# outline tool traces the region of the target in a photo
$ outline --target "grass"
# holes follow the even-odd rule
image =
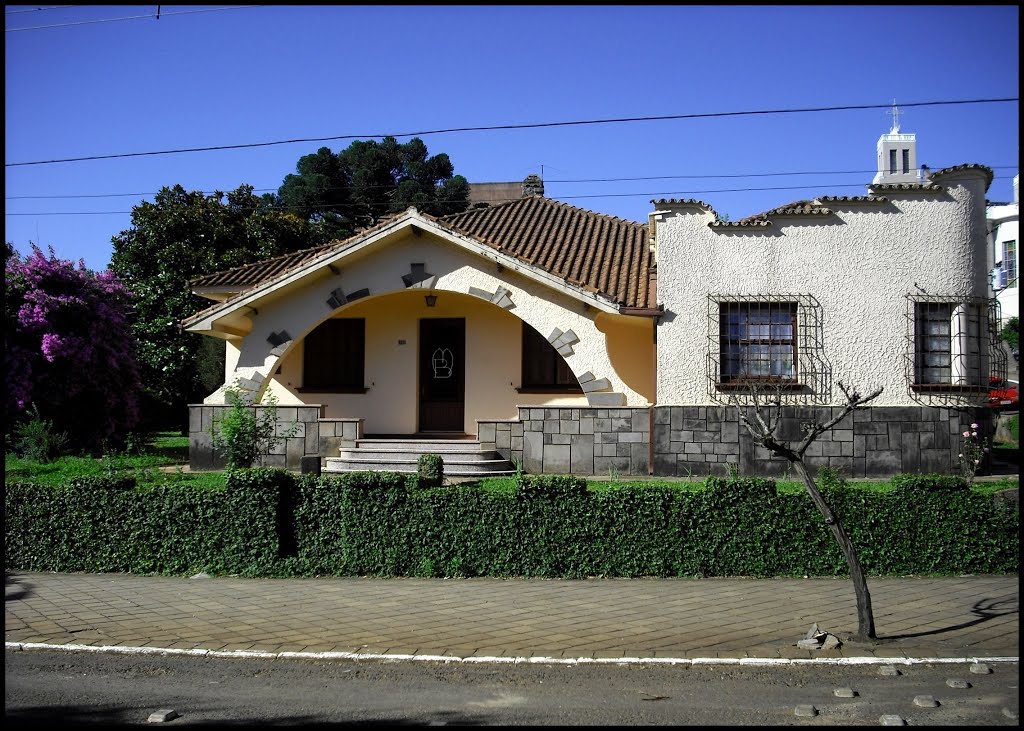
[[[5,481],[28,481],[52,485],[65,484],[75,477],[112,475],[134,475],[140,486],[187,484],[199,487],[223,487],[223,472],[188,473],[184,469],[188,462],[188,437],[176,432],[157,432],[140,455],[107,455],[101,458],[79,457],[63,457],[51,463],[33,462],[9,453],[5,455]],[[588,480],[588,489],[593,492],[613,490],[629,485],[648,485],[691,491],[703,489],[704,479],[656,479],[615,478],[611,479]],[[1018,487],[1018,477],[1013,476],[974,482],[972,487],[976,491],[987,494]],[[498,477],[469,482],[482,489],[497,493],[509,493],[515,490],[515,479],[511,477]],[[889,492],[894,488],[888,480],[855,480],[848,483],[857,489],[879,492]],[[802,482],[783,478],[775,481],[780,494],[804,493],[805,488]],[[1011,421],[1011,431],[1016,439],[1018,426],[1016,415]],[[1006,445],[1015,452],[1018,445]]]
[[[73,456],[66,456],[49,463],[38,463],[9,453],[5,454],[5,481],[27,481],[51,485],[62,485],[77,477],[114,475],[135,477],[139,485],[156,485],[185,482],[196,485],[210,486],[223,484],[222,476],[215,474],[193,474],[184,472],[184,467],[188,462],[188,438],[176,432],[158,432],[140,454],[107,454],[100,458]],[[178,471],[160,471],[168,467],[179,467]]]
[[[631,479],[588,481],[588,490],[592,492],[604,492],[628,486],[638,485],[668,488],[685,491],[697,491],[703,489],[705,480],[673,480],[653,478],[642,480]],[[990,494],[1004,490],[1018,487],[1018,478],[1013,476],[974,482],[971,489],[983,494]],[[852,489],[883,493],[892,491],[894,487],[889,480],[852,480],[847,483]],[[514,490],[515,486],[514,478],[507,477],[499,478],[484,478],[475,484],[484,489],[496,492],[506,492]],[[781,494],[803,494],[806,489],[802,481],[776,480],[776,489]]]

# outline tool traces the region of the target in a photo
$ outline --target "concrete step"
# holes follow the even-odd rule
[[[325,459],[324,472],[382,471],[406,473],[415,473],[418,469],[417,459],[388,459],[369,456],[365,458],[343,457]],[[515,468],[509,461],[502,459],[482,459],[460,460],[444,458],[443,469],[446,476],[456,477],[489,476],[506,476],[515,474]]]
[[[479,440],[459,439],[433,439],[356,439],[356,448],[360,450],[364,449],[375,450],[387,450],[418,454],[427,453],[434,453],[443,454],[449,452],[479,451],[481,447]]]
[[[414,473],[418,471],[418,460],[421,455],[431,453],[441,455],[443,462],[445,475],[455,477],[502,476],[515,474],[515,466],[497,451],[482,449],[479,441],[470,439],[434,439],[413,437],[408,439],[392,438],[370,438],[357,440],[355,448],[340,448],[338,457],[325,458],[324,472],[383,471]]]
[[[357,448],[340,448],[339,453],[340,458],[357,460],[366,459],[409,461],[415,462],[421,454],[434,453],[440,455],[446,464],[455,461],[462,461],[467,462],[489,460],[503,460],[501,454],[494,450],[483,450],[478,447],[475,449],[436,451],[430,449],[424,450],[389,448],[372,448],[361,447]]]

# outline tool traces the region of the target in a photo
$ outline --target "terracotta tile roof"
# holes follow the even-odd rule
[[[917,191],[938,192],[943,190],[942,186],[929,182],[921,183],[873,183],[868,185],[869,189],[873,191]]]
[[[648,246],[647,225],[582,209],[540,196],[531,196],[495,206],[449,215],[436,219],[443,225],[562,278],[568,282],[602,294],[626,307],[654,307],[649,279],[653,258]]]
[[[801,200],[778,207],[767,211],[743,218],[736,222],[717,222],[711,225],[727,226],[732,225],[751,225],[760,222],[770,222],[769,219],[773,217],[796,215],[831,215],[831,209],[816,205],[815,201]]]
[[[549,272],[572,284],[603,295],[627,307],[655,307],[648,277],[653,266],[653,256],[648,250],[646,225],[584,210],[537,195],[506,203],[442,217],[418,214],[458,233],[470,237],[515,258]],[[326,253],[342,250],[355,241],[390,223],[392,217],[347,239],[196,278],[190,281],[192,288],[229,287],[242,291],[287,273]]]
[[[308,261],[338,245],[337,241],[322,246],[306,249],[244,265],[231,269],[200,276],[189,281],[192,288],[220,287],[234,287],[245,289],[272,278]]]
[[[333,250],[341,250],[351,242],[385,226],[400,214],[390,214],[381,218],[374,226],[358,231],[347,239],[332,241],[319,246],[300,250],[287,254],[194,278],[190,282],[191,288],[221,287],[236,288],[240,290],[247,289],[295,269],[317,257]]]

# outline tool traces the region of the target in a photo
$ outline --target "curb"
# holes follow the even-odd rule
[[[1019,657],[893,658],[863,657],[791,659],[781,658],[650,658],[632,657],[610,658],[558,658],[539,656],[524,657],[427,655],[338,652],[279,652],[231,650],[176,649],[151,647],[96,646],[88,645],[5,642],[5,650],[24,651],[38,650],[103,653],[125,655],[172,655],[202,657],[259,659],[356,660],[373,660],[389,662],[409,661],[514,664],[554,664],[571,665],[594,664],[621,665],[625,664],[710,665],[736,665],[750,667],[762,667],[818,665],[829,666],[858,665],[883,665],[1019,663]]]

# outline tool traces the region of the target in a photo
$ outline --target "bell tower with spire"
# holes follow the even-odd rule
[[[877,143],[877,171],[872,184],[911,183],[920,182],[920,173],[917,167],[916,152],[916,134],[901,133],[899,119],[900,113],[894,99],[892,109],[889,113],[893,119],[892,126],[889,132],[880,136]]]

